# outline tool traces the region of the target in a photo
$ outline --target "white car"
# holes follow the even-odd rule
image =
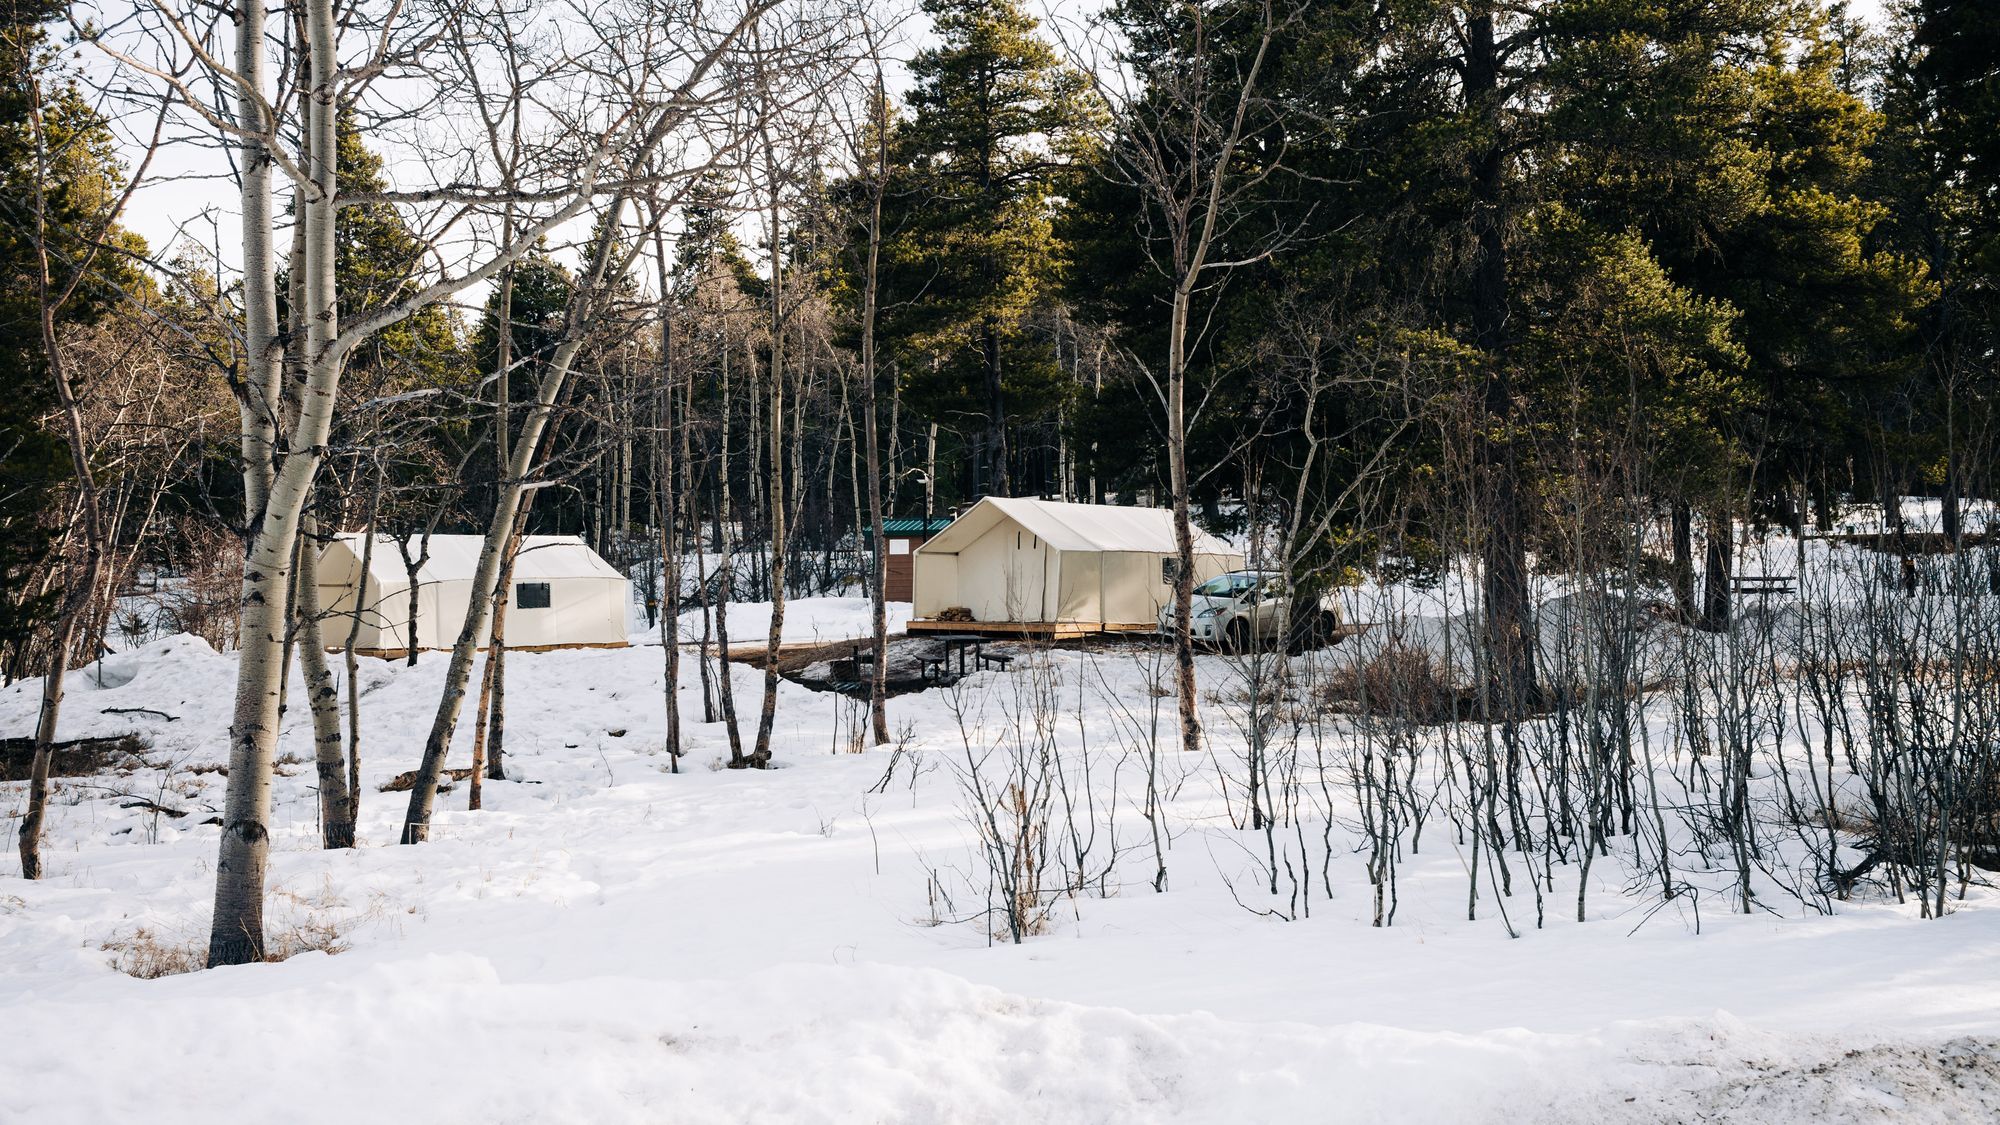
[[[1311,620],[1293,621],[1292,600],[1280,573],[1266,571],[1239,571],[1218,576],[1194,588],[1190,632],[1195,641],[1216,644],[1238,652],[1250,650],[1253,640],[1270,649],[1282,648],[1289,629],[1296,634],[1302,629],[1325,632],[1330,640],[1337,618],[1332,609],[1322,606]],[[1163,636],[1174,635],[1174,608],[1171,602],[1158,615],[1158,632]]]

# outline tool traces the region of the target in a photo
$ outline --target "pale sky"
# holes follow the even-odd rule
[[[211,142],[206,147],[184,143],[170,145],[155,158],[127,216],[127,225],[145,238],[156,254],[167,254],[177,242],[190,240],[219,250],[225,262],[236,257],[229,247],[236,237],[235,192],[228,156]],[[1103,0],[1029,0],[1047,22],[1071,25],[1102,6]],[[115,71],[111,63],[95,50],[83,48],[76,58],[93,80],[109,80]],[[1883,0],[1851,0],[1850,9],[1871,19],[1879,18]],[[127,120],[123,132],[150,132],[151,121]],[[925,36],[914,20],[909,40],[920,43]],[[102,0],[102,9],[110,12],[126,0]],[[395,151],[383,152],[394,176]],[[129,144],[128,151],[135,154],[144,150],[140,144]]]

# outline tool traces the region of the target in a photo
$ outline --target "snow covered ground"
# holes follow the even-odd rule
[[[866,597],[817,597],[791,599],[787,602],[781,641],[785,644],[814,644],[871,636],[873,607]],[[732,649],[766,644],[771,617],[770,603],[732,603],[727,608],[727,624]],[[695,609],[679,616],[679,634],[684,642],[695,643],[703,639],[704,615],[712,615],[712,609]],[[890,632],[902,632],[912,615],[910,602],[889,602],[885,604]],[[630,628],[632,638],[657,640],[657,630],[647,633],[642,613]],[[714,623],[708,625],[713,636]]]
[[[139,981],[115,968],[135,947],[198,948],[205,939],[217,828],[201,823],[220,803],[233,658],[174,636],[72,674],[62,737],[136,732],[152,742],[147,769],[61,783],[48,826],[47,879],[27,884],[0,866],[0,1122],[212,1121],[217,1113],[298,1121],[909,1122],[1976,1121],[2000,1115],[2000,901],[1984,890],[1940,922],[1887,902],[1853,902],[1822,918],[1787,902],[1775,914],[1731,915],[1715,900],[1660,909],[1619,862],[1593,870],[1590,921],[1551,920],[1513,940],[1489,908],[1466,921],[1465,858],[1440,831],[1403,867],[1396,925],[1373,929],[1361,859],[1332,867],[1332,892],[1295,923],[1252,914],[1256,836],[1231,828],[1223,779],[1233,732],[1218,720],[1215,756],[1168,756],[1170,890],[1155,895],[1120,717],[1156,698],[1148,654],[1056,652],[1036,657],[1072,712],[1061,736],[1090,756],[1127,853],[1105,896],[1062,900],[1047,932],[1017,946],[994,942],[979,919],[979,867],[953,764],[1007,730],[1032,670],[1021,666],[890,704],[903,751],[847,752],[857,716],[851,701],[784,684],[772,772],[723,771],[724,728],[695,721],[679,775],[661,753],[664,687],[658,646],[511,656],[508,782],[487,784],[485,812],[463,812],[463,786],[446,795],[432,844],[394,846],[405,798],[375,785],[413,766],[446,660],[363,664],[363,847],[318,851],[307,716],[288,715],[274,819],[271,930],[340,949],[273,963]],[[865,632],[865,601],[794,609],[802,641]],[[31,732],[38,684],[0,689],[0,736]],[[700,683],[690,660],[678,688],[683,714],[700,719]],[[734,668],[738,705],[753,717],[760,672]],[[758,607],[732,607],[732,635],[762,636]],[[1204,683],[1226,684],[1227,662],[1203,656]],[[0,817],[19,813],[20,785],[0,790]],[[174,820],[132,805],[141,797],[191,814]]]

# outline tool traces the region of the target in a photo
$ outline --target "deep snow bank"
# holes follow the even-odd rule
[[[1024,672],[974,674],[959,689],[893,700],[890,721],[913,732],[893,786],[875,793],[891,754],[843,752],[853,704],[783,683],[776,729],[780,769],[748,774],[710,768],[727,752],[721,725],[705,724],[692,660],[676,688],[689,724],[684,773],[666,772],[661,655],[657,648],[518,655],[510,661],[509,782],[489,784],[481,814],[446,794],[432,844],[393,847],[403,798],[375,786],[414,764],[446,661],[363,662],[363,847],[339,854],[316,850],[311,767],[285,766],[274,788],[271,924],[335,929],[346,952],[145,982],[122,975],[103,946],[144,929],[166,943],[199,943],[205,931],[217,829],[199,822],[219,804],[234,659],[176,637],[74,674],[63,737],[138,731],[153,740],[152,769],[61,786],[49,821],[49,879],[27,885],[0,869],[0,1120],[209,1122],[219,1113],[299,1121],[910,1122],[1962,1121],[1994,1117],[2000,911],[1983,891],[1941,923],[1888,903],[1843,903],[1837,915],[1690,917],[1629,895],[1617,862],[1596,868],[1590,922],[1557,920],[1510,940],[1490,913],[1466,922],[1462,856],[1438,836],[1405,866],[1397,925],[1372,929],[1360,863],[1333,868],[1333,893],[1296,924],[1255,917],[1238,905],[1246,836],[1231,827],[1212,758],[1171,756],[1171,893],[1154,895],[1143,878],[1065,906],[1049,933],[1020,947],[988,947],[971,900],[938,909],[927,880],[977,868],[950,765],[966,743],[998,737]],[[1056,652],[1038,655],[1063,685],[1109,786],[1134,777],[1112,715],[1150,697],[1145,654]],[[0,691],[0,735],[31,729],[38,684]],[[285,718],[281,752],[306,761],[311,727],[297,706]],[[129,791],[200,814],[175,820],[126,806]],[[740,708],[757,697],[758,672],[733,667]],[[1202,656],[1204,683],[1227,684],[1228,660]],[[16,785],[0,793],[0,816],[19,808]],[[1125,846],[1142,831],[1127,807]],[[1211,734],[1231,754],[1228,723]]]

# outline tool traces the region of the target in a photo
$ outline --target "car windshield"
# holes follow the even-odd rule
[[[1247,574],[1227,574],[1211,580],[1196,589],[1195,594],[1199,596],[1227,598],[1235,598],[1259,582],[1258,576]]]

